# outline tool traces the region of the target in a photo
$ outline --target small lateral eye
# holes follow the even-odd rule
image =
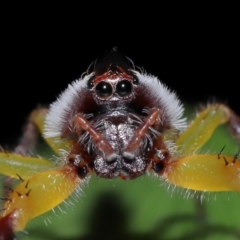
[[[135,75],[133,79],[133,84],[136,85],[140,84],[139,83],[139,80]]]
[[[107,82],[101,81],[103,82],[98,83],[95,89],[96,89],[96,93],[99,97],[104,98],[106,98],[112,95],[113,91],[111,84]]]
[[[122,97],[126,96],[130,94],[132,90],[132,86],[130,82],[127,80],[123,80],[119,82],[118,82],[116,87],[116,91],[118,95]]]
[[[89,79],[87,83],[87,87],[90,89],[92,89],[94,85],[93,80],[94,79]]]

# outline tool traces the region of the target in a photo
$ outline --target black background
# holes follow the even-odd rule
[[[239,101],[239,42],[237,20],[234,13],[226,9],[223,5],[220,10],[214,8],[197,12],[195,8],[188,12],[169,11],[167,15],[163,17],[163,10],[153,13],[145,9],[148,15],[128,10],[123,8],[120,15],[114,11],[117,7],[112,7],[113,11],[95,13],[97,7],[93,9],[79,9],[75,12],[67,12],[67,10],[31,8],[31,11],[16,9],[7,12],[2,22],[1,35],[1,48],[0,123],[0,144],[5,147],[12,147],[16,143],[29,112],[40,104],[47,105],[55,100],[58,94],[66,88],[67,84],[78,78],[97,57],[113,47],[117,47],[125,54],[134,61],[135,65],[142,67],[149,73],[157,76],[172,89],[176,91],[179,96],[183,101],[205,103],[216,100],[227,104],[240,114]],[[136,17],[133,13],[138,13]]]

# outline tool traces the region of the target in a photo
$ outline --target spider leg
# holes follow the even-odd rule
[[[20,140],[19,145],[15,148],[15,152],[22,155],[26,155],[34,148],[38,135],[40,134],[48,145],[49,145],[56,154],[60,155],[60,150],[62,149],[66,149],[66,145],[70,147],[70,141],[69,141],[65,139],[49,138],[45,138],[43,134],[46,115],[49,109],[45,108],[37,108],[31,112],[27,120],[27,122],[24,128],[23,134]]]
[[[13,183],[13,179],[12,179],[8,176],[10,176],[14,178],[16,177],[16,169],[18,166],[18,170],[23,176],[23,171],[22,171],[25,167],[25,174],[29,169],[30,171],[29,167],[26,167],[26,160],[22,157],[21,156],[26,156],[33,150],[36,144],[39,133],[40,132],[42,132],[44,119],[47,112],[47,109],[43,108],[38,108],[31,112],[24,126],[23,133],[20,139],[18,146],[14,149],[14,153],[22,155],[20,156],[14,155],[8,153],[4,154],[0,154],[0,160],[1,168],[0,172],[5,174],[6,175],[3,179],[3,184],[6,189],[6,187],[10,187]],[[13,160],[11,164],[11,159],[13,159]],[[31,167],[31,161],[30,163],[30,169]],[[39,166],[38,164],[35,166]],[[3,194],[3,198],[5,197]]]
[[[51,162],[44,159],[26,156],[34,146],[39,132],[42,136],[47,109],[43,108],[40,108],[33,111],[29,117],[22,137],[19,144],[15,150],[15,153],[10,153],[3,151],[0,154],[0,173],[13,178],[19,178],[22,182],[14,189],[11,187],[7,187],[7,194],[1,199],[5,201],[1,209],[0,220],[0,239],[15,239],[14,232],[22,230],[29,220],[48,211],[56,206],[63,201],[76,189],[83,178],[79,176],[75,166],[69,163],[64,166],[56,166]],[[43,137],[48,145],[54,150],[57,155],[61,155],[60,150],[71,146],[71,141],[60,139],[46,139]],[[85,177],[87,173],[83,176]]]
[[[12,238],[7,238],[4,236],[10,235],[25,228],[28,221],[50,210],[62,202],[73,192],[77,189],[80,183],[84,181],[86,174],[83,179],[79,175],[77,171],[75,166],[69,163],[60,168],[42,172],[37,174],[33,176],[28,179],[22,181],[15,189],[11,191],[4,204],[0,220],[0,239],[10,239]]]
[[[108,141],[103,137],[101,133],[94,128],[88,120],[87,121],[83,115],[83,114],[78,113],[73,119],[73,122],[75,130],[78,135],[81,135],[81,131],[82,129],[88,132],[92,138],[99,150],[103,153],[107,160],[108,161],[110,161],[116,158],[117,156],[114,150]]]
[[[227,156],[221,155],[220,158],[217,154],[215,155],[194,155],[188,156],[181,158],[176,161],[171,161],[164,166],[166,166],[162,176],[166,181],[175,185],[186,188],[195,190],[204,191],[240,191],[240,160],[235,157],[231,156]]]
[[[30,179],[33,175],[50,169],[54,169],[54,165],[50,162],[46,160],[37,158],[30,157],[9,153],[2,152],[4,153],[0,153],[0,173],[1,173],[9,177],[12,177],[8,179],[17,178],[22,180],[20,181],[25,181],[22,179]],[[1,206],[2,214],[0,212],[0,239],[15,239],[14,235],[15,223],[16,216],[14,215],[19,211],[25,212],[26,204],[18,210],[14,210],[10,207],[9,213],[5,214],[5,212],[9,208],[10,204],[13,204],[13,208],[15,203],[19,202],[19,200],[23,200],[23,197],[18,197],[21,199],[16,199],[16,196],[14,196],[15,191],[19,192],[18,187],[14,190],[11,186],[7,186],[5,182],[5,189],[4,193],[3,198],[0,198],[1,200],[5,200],[4,206]]]
[[[225,105],[221,104],[211,104],[206,109],[199,113],[197,117],[191,123],[187,130],[182,133],[176,142],[178,149],[183,155],[196,153],[209,139],[218,126],[222,124],[228,124],[230,128],[234,134],[236,138],[240,139],[240,118],[229,108]]]
[[[161,152],[154,155],[155,159],[150,166],[150,171],[152,170],[168,182],[177,186],[189,189],[201,191],[240,191],[240,160],[237,153],[235,156],[227,156],[222,154],[223,149],[218,154],[198,154],[198,150],[206,143],[220,124],[229,124],[230,128],[234,131],[236,137],[239,138],[240,118],[233,113],[228,107],[222,104],[215,104],[209,106],[204,110],[195,118],[186,131],[182,133],[176,143],[177,148],[180,153],[179,156],[172,156],[168,154],[168,152],[161,150]]]
[[[17,176],[21,176],[21,178],[26,179],[33,176],[33,175],[41,172],[47,170],[55,168],[54,164],[49,161],[43,159],[31,157],[28,157],[16,154],[8,153],[0,153],[0,173],[10,177],[13,178],[20,178]]]
[[[201,191],[240,191],[240,162],[238,158],[239,153],[234,156],[227,156],[222,154],[223,150],[216,154],[198,154],[199,151],[209,139],[218,126],[222,124],[228,124],[230,128],[237,138],[239,138],[240,118],[233,113],[227,106],[220,104],[215,104],[209,106],[204,110],[195,118],[186,131],[182,133],[176,143],[179,156],[171,156],[171,154],[164,149],[164,146],[157,146],[161,141],[161,137],[154,143],[157,149],[151,159],[149,170],[153,171],[170,183],[185,188]]]
[[[146,133],[152,125],[153,125],[159,122],[160,120],[161,113],[159,109],[156,108],[152,108],[147,117],[145,118],[143,123],[137,128],[134,135],[129,142],[126,147],[123,154],[125,158],[132,159],[135,157],[135,151],[139,148],[143,138],[145,137]]]

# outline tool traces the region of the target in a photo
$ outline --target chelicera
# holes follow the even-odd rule
[[[0,152],[0,173],[12,178],[20,178],[21,182],[16,188],[7,187],[7,194],[3,198],[5,202],[1,213],[0,226],[0,239],[14,239],[14,232],[22,231],[30,220],[50,210],[62,202],[75,191],[94,174],[103,178],[114,178],[118,177],[125,180],[133,179],[149,172],[171,184],[184,188],[199,191],[240,191],[240,163],[237,152],[233,157],[225,155],[223,149],[217,154],[198,154],[198,150],[205,144],[220,124],[228,124],[236,137],[240,140],[240,118],[224,104],[212,104],[205,107],[189,125],[183,115],[184,108],[174,92],[170,91],[157,77],[150,75],[134,66],[133,62],[120,54],[117,50],[113,50],[98,60],[84,73],[82,78],[73,82],[67,88],[48,109],[36,109],[30,115],[21,141],[13,153]],[[54,151],[59,160],[55,163],[28,155],[36,136],[36,129],[40,132],[48,144]],[[44,199],[44,206],[38,199]]]

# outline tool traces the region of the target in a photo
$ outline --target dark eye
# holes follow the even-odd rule
[[[94,85],[93,80],[94,79],[89,79],[89,81],[87,83],[87,87],[90,89],[92,89]]]
[[[96,93],[99,97],[106,98],[112,95],[113,91],[111,84],[110,84],[106,82],[102,81],[103,82],[98,83],[96,87]]]
[[[130,94],[132,90],[132,86],[130,82],[127,80],[123,80],[119,82],[118,82],[116,87],[116,91],[118,95],[122,97]]]
[[[133,83],[134,85],[138,85],[139,83],[139,79],[135,76],[133,79]]]

